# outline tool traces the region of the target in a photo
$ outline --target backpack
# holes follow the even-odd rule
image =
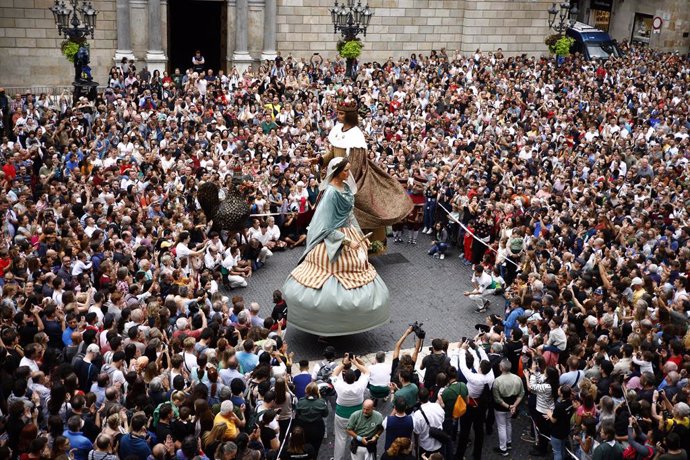
[[[102,371],[103,372],[104,372],[108,375],[109,381],[109,386],[113,386],[113,375],[117,369],[116,367],[111,364],[107,364],[103,366]]]
[[[628,444],[628,445],[623,452],[622,457],[625,460],[638,460],[638,455],[637,451],[632,445]],[[649,446],[645,446],[648,450],[648,454],[641,459],[643,460],[651,460],[654,456],[654,450]]]
[[[429,363],[426,367],[424,377],[425,386],[426,388],[426,383],[430,383],[428,390],[434,385],[436,381],[436,377],[438,373],[444,371],[448,367],[449,363],[449,359],[445,353],[439,354],[433,354],[429,355]]]
[[[480,407],[485,408],[490,408],[494,400],[492,391],[488,384],[485,384],[481,394],[478,399]]]
[[[513,255],[517,255],[521,253],[523,248],[523,243],[524,243],[522,238],[511,238],[509,242],[509,247],[510,251]]]
[[[336,366],[335,362],[324,361],[321,365],[318,371],[316,376],[315,381],[318,382],[330,383],[330,378],[333,371]]]
[[[331,376],[333,371],[337,365],[333,362],[324,361],[318,371],[315,381],[317,383],[321,397],[323,398],[335,395],[335,391],[332,384],[331,380]]]
[[[246,433],[251,434],[254,430],[264,412],[268,412],[265,410],[258,411],[253,409],[249,414],[244,428]]]
[[[247,383],[245,391],[243,395],[243,398],[245,402],[246,412],[251,413],[255,411],[256,405],[256,399],[254,393],[254,389],[259,385],[256,383],[252,381]]]
[[[467,407],[466,403],[462,395],[459,394],[456,399],[453,409],[452,415],[454,419],[458,419],[462,417],[466,413]]]

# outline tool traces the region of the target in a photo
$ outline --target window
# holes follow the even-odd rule
[[[631,38],[631,42],[643,44],[647,45],[649,44],[652,27],[653,16],[645,14],[640,13],[636,13],[634,20],[632,33]]]
[[[606,32],[608,32],[610,23],[610,19],[611,15],[610,11],[598,10],[591,10],[591,25],[596,28]]]

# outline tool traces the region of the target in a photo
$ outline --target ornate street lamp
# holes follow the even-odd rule
[[[361,33],[365,37],[373,13],[368,4],[363,6],[360,0],[344,0],[341,5],[335,0],[334,7],[329,10],[334,28],[334,33],[340,32],[344,43],[358,40],[357,35]],[[354,65],[355,57],[346,57],[347,66],[346,75],[352,79],[355,79]]]
[[[74,88],[74,103],[81,95],[95,96],[95,89],[99,84],[93,81],[88,64],[90,60],[88,45],[86,43],[86,37],[90,36],[93,40],[98,12],[93,7],[91,1],[83,0],[80,6],[77,0],[68,0],[71,6],[71,10],[66,6],[64,0],[55,0],[55,2],[49,9],[53,14],[58,33],[65,37],[67,45],[74,44],[78,45],[78,51],[73,56],[75,75],[73,84]]]
[[[572,5],[568,2],[563,2],[558,5],[554,2],[548,10],[549,16],[548,22],[549,28],[553,29],[557,34],[562,35],[564,34],[567,28],[574,26],[578,13],[578,9],[576,5]]]

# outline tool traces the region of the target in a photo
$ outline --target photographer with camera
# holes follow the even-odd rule
[[[391,371],[391,382],[399,384],[400,380],[398,376],[401,369],[408,369],[413,371],[412,382],[419,386],[419,378],[414,371],[414,369],[418,355],[422,348],[424,339],[426,334],[421,328],[421,324],[414,322],[405,331],[395,345],[392,358]],[[415,346],[411,355],[406,353],[401,356],[401,348],[407,337],[414,333],[416,337],[415,342]]]
[[[350,353],[346,353],[341,363],[333,371],[331,378],[336,394],[336,404],[334,422],[335,445],[333,460],[341,460],[346,451],[348,421],[354,413],[361,410],[364,400],[364,396],[369,380],[369,372],[360,358]],[[358,378],[353,367],[361,372]]]

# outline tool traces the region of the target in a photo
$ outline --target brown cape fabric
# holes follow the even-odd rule
[[[384,226],[392,225],[401,221],[409,214],[413,207],[413,203],[400,183],[377,165],[368,159],[366,150],[359,148],[351,148],[349,158],[352,173],[358,188],[355,197],[355,207],[354,214],[361,228],[366,229],[373,229]],[[328,159],[324,158],[325,165],[332,158],[346,155],[345,149],[334,148]]]

